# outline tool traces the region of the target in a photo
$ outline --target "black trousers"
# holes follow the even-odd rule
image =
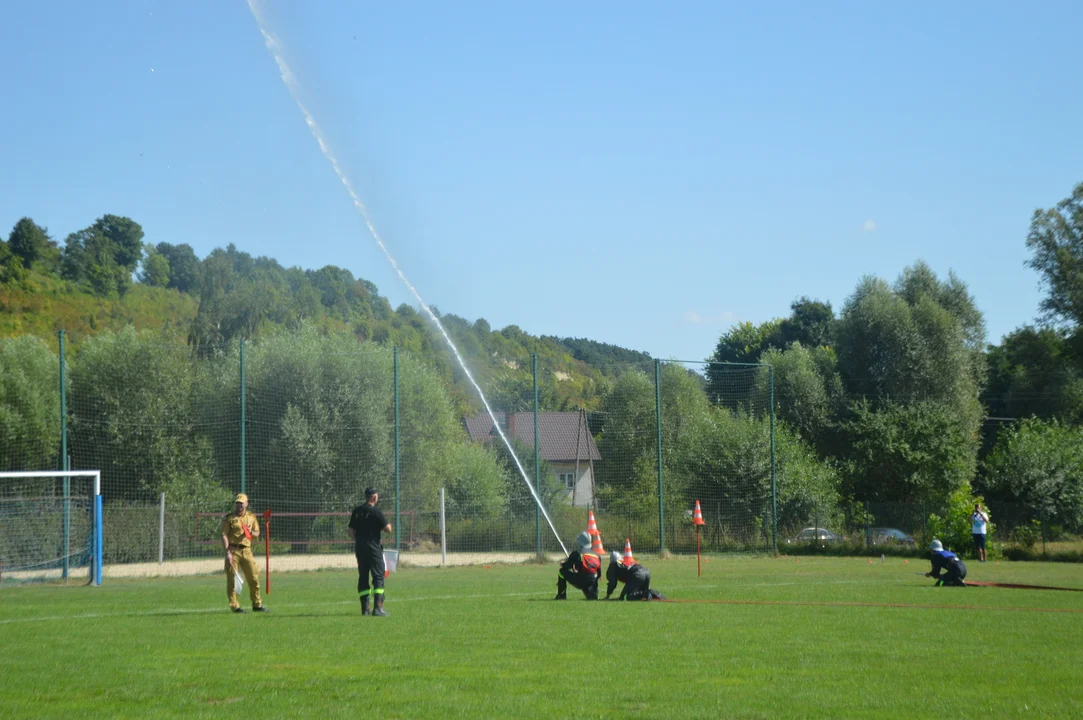
[[[367,544],[362,546],[356,546],[355,551],[358,567],[358,594],[367,595],[370,588],[369,576],[371,575],[371,588],[380,590],[384,589],[385,575],[385,568],[382,545],[371,545]]]
[[[582,578],[576,573],[571,573],[568,580],[562,575],[558,575],[558,593],[566,593],[567,585],[570,584],[583,592],[587,599],[594,600],[598,600],[598,579],[597,575],[593,575],[589,578]]]
[[[650,599],[650,572],[645,567],[640,566],[635,573],[630,575],[625,585],[625,590],[623,594],[624,599],[629,601],[638,600],[646,600]]]
[[[951,563],[945,568],[945,572],[938,577],[938,585],[949,586],[962,586],[966,584],[963,581],[968,571],[962,562],[955,563]]]

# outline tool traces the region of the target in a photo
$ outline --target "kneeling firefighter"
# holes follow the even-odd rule
[[[937,579],[936,586],[949,586],[966,587],[964,580],[967,574],[966,566],[956,554],[944,549],[942,543],[938,540],[934,539],[930,545],[932,569],[926,576]]]
[[[569,584],[582,591],[587,600],[598,600],[598,584],[601,572],[601,558],[591,550],[591,537],[585,530],[577,538],[577,547],[559,567],[556,600],[563,600],[567,599],[566,591]]]
[[[657,591],[650,588],[650,573],[648,569],[638,563],[632,562],[626,565],[620,552],[613,550],[606,574],[607,582],[606,599],[608,600],[614,591],[618,582],[624,584],[618,600],[665,600],[664,596]]]

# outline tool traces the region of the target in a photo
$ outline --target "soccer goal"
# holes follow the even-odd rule
[[[38,471],[0,472],[0,584],[78,580],[100,586],[102,577],[102,504],[100,470],[82,470],[78,471]]]

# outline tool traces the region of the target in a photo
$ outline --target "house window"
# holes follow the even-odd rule
[[[560,473],[560,479],[564,487],[569,490],[575,488],[575,473]]]

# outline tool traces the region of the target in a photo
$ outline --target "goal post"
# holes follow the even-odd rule
[[[99,470],[72,471],[0,471],[0,583],[65,581],[84,576],[88,584],[100,585],[102,581],[102,551],[103,545],[101,475]]]

